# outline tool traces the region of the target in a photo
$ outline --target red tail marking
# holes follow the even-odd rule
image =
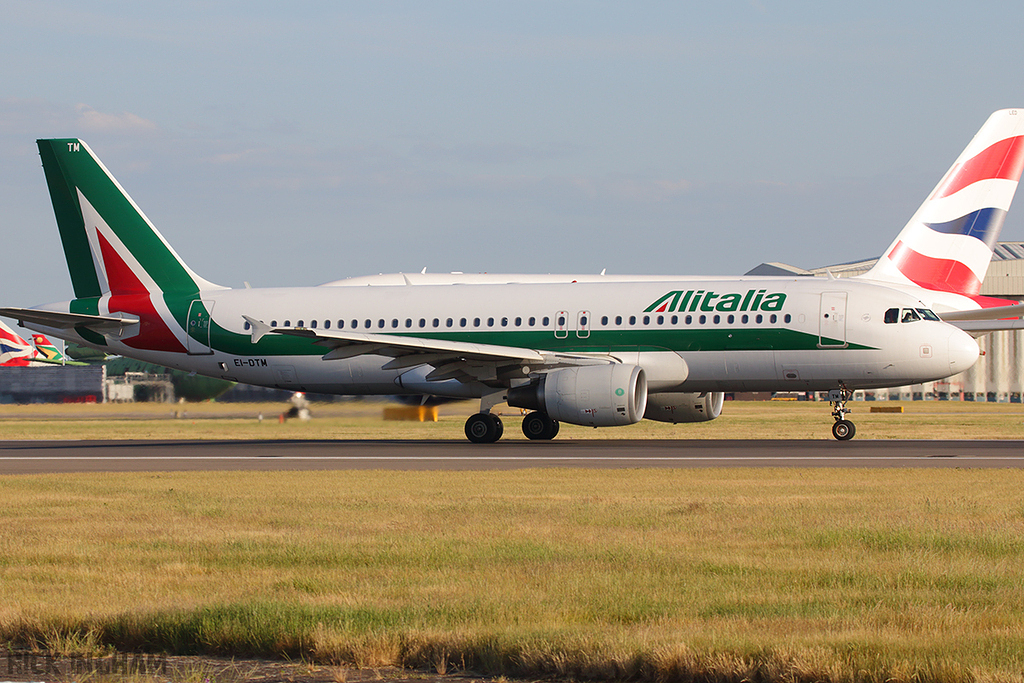
[[[1003,179],[1018,180],[1024,167],[1024,137],[1020,136],[1002,140],[992,145],[955,169],[935,195],[938,198],[949,196],[976,182],[989,179]]]
[[[970,296],[977,295],[981,287],[981,282],[970,268],[959,261],[932,258],[919,253],[899,241],[888,255],[889,260],[897,267],[902,274],[919,286],[929,290],[950,292]]]
[[[131,269],[110,245],[101,234],[97,232],[109,284],[112,292],[108,306],[110,312],[123,312],[140,317],[140,332],[133,337],[124,340],[125,344],[133,348],[184,353],[188,352],[173,334],[155,308],[150,298],[150,293]]]

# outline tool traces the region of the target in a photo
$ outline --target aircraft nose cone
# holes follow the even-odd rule
[[[966,371],[977,361],[980,353],[979,347],[975,339],[962,330],[954,328],[948,340],[950,375]]]

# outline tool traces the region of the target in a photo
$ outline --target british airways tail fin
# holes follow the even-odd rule
[[[35,348],[8,326],[0,321],[0,366],[21,366],[28,365],[29,361],[35,360],[40,355]]]
[[[80,299],[107,295],[134,295],[160,292],[188,293],[221,288],[202,279],[185,264],[85,143],[77,139],[48,139],[37,142],[76,297]]]
[[[992,114],[960,156],[871,270],[859,277],[902,285],[914,285],[931,291],[951,293],[973,298],[978,295],[1007,212],[1014,196],[1024,165],[1024,109],[1006,109]]]

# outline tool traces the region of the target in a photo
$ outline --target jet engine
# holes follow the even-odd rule
[[[703,422],[712,420],[718,417],[723,409],[724,397],[724,392],[703,392],[701,393],[665,393],[651,394],[648,398],[644,418],[657,421],[675,423]]]
[[[506,402],[511,406],[543,411],[553,420],[587,426],[616,426],[636,423],[642,419],[647,401],[647,384],[644,370],[636,365],[610,364],[563,368],[549,372],[529,384],[509,389]]]

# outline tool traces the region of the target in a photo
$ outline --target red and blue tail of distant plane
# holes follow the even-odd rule
[[[21,367],[28,366],[31,361],[37,360],[41,356],[34,346],[26,341],[9,327],[0,322],[0,367]]]
[[[1024,168],[1024,110],[1001,110],[992,115],[872,269],[860,277],[929,290],[928,298],[938,310],[1003,307],[1017,302],[981,296],[980,289],[1005,218]]]

